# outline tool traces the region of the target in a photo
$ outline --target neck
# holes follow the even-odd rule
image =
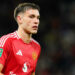
[[[17,32],[19,37],[26,43],[30,43],[32,34],[29,34],[25,32],[22,28],[18,28]]]

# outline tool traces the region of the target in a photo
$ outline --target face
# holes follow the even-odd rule
[[[26,10],[26,11],[21,17],[21,28],[27,33],[32,34],[36,34],[38,30],[39,20],[40,14],[39,16],[39,11],[35,9],[30,9]]]

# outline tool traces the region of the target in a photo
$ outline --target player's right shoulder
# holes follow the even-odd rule
[[[3,47],[7,40],[9,39],[9,35],[3,35],[0,39],[0,47]]]
[[[10,42],[10,39],[13,39],[15,37],[15,33],[10,33],[6,35],[3,35],[0,39],[0,47],[3,47],[6,42]]]

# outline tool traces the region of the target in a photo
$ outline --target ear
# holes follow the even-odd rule
[[[22,22],[21,16],[17,16],[17,20],[20,25]]]

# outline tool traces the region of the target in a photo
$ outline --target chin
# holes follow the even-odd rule
[[[36,32],[32,32],[32,34],[37,34],[37,30]]]
[[[31,31],[32,34],[37,34],[37,30],[32,30],[34,31]]]

